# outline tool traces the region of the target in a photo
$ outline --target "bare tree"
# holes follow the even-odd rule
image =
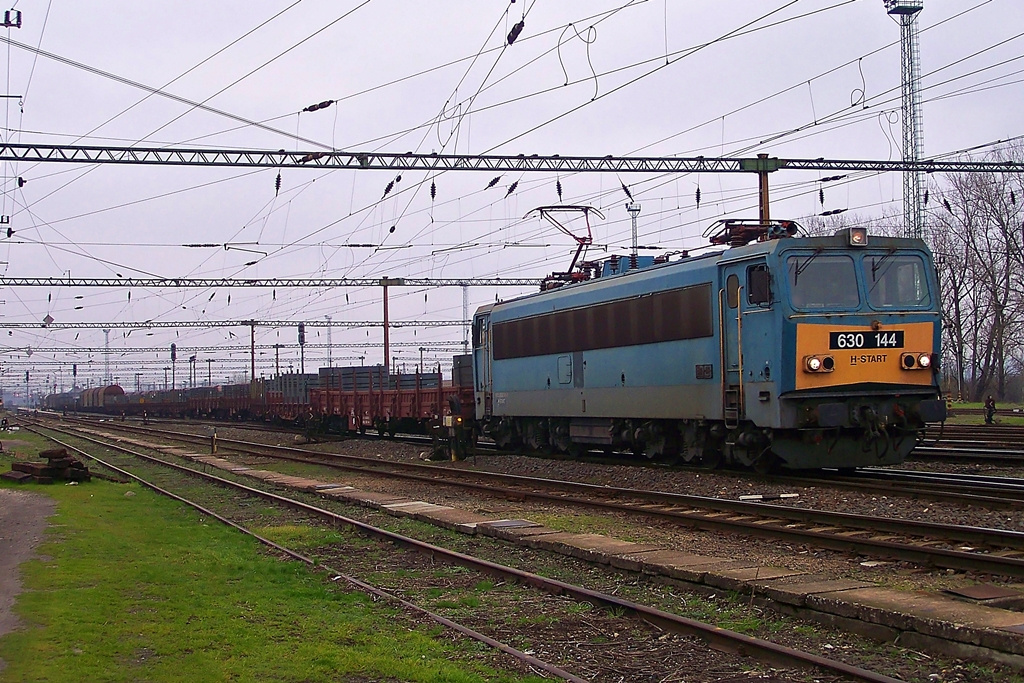
[[[1006,396],[1007,374],[1020,367],[1024,346],[1024,235],[1021,226],[1024,187],[1018,174],[974,173],[951,175],[943,179],[940,190],[941,198],[930,207],[928,219],[931,242],[936,252],[943,292],[944,341],[956,362],[957,385],[978,401],[989,391],[1001,398]],[[1000,150],[988,160],[1003,161],[1022,158],[1024,151],[1020,147]]]

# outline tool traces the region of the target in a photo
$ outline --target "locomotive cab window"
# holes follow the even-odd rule
[[[474,348],[481,348],[484,344],[486,328],[486,318],[481,316],[475,319],[473,323],[472,330],[473,344]]]
[[[858,289],[856,269],[853,259],[844,255],[827,255],[819,253],[810,253],[790,256],[787,260],[787,275],[790,300],[794,308],[809,310],[836,308],[857,308],[860,304],[860,295]]]
[[[747,267],[747,296],[748,304],[753,305],[763,305],[771,303],[770,273],[767,266],[763,264]]]
[[[739,280],[737,275],[733,274],[728,276],[726,289],[727,291],[727,304],[730,309],[736,308],[738,305],[739,291]]]
[[[870,305],[874,308],[913,307],[931,304],[924,261],[916,254],[889,253],[884,255],[866,256],[864,260],[864,268],[867,279]]]

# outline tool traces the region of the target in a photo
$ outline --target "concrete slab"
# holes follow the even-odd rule
[[[399,501],[401,502],[385,504],[380,507],[400,516],[413,518],[417,518],[419,514],[434,510],[446,509],[445,506],[441,506],[421,501]]]
[[[431,510],[427,510],[417,513],[416,518],[427,522],[436,524],[442,527],[466,533],[471,535],[475,533],[477,525],[490,519],[478,514],[456,508],[443,507]]]
[[[385,505],[400,502],[407,499],[390,494],[380,493],[357,489],[352,489],[351,491],[338,493],[331,493],[332,497],[341,498],[365,506],[379,508]]]
[[[830,611],[839,609],[860,620],[890,625],[905,631],[913,631],[937,638],[1024,655],[1024,634],[1016,633],[1013,629],[1024,622],[1024,613],[971,603],[938,594],[915,591],[899,591],[872,586],[844,592],[838,596],[827,594],[818,595],[808,601],[815,608]]]
[[[639,544],[620,540],[597,534],[584,534],[556,533],[538,537],[538,547],[546,547],[557,548],[559,552],[588,561],[611,565],[613,557],[628,555],[656,550],[658,546]]]
[[[783,579],[759,581],[749,581],[755,588],[772,599],[783,603],[798,606],[806,606],[808,596],[818,593],[834,593],[854,590],[860,588],[872,587],[872,584],[858,581],[810,575],[805,575],[787,579]]]
[[[660,575],[695,583],[704,583],[709,573],[742,568],[754,568],[746,561],[687,553],[680,551],[659,549],[648,551],[644,550],[625,554],[616,558],[613,565],[626,569],[633,567],[640,567],[636,571],[654,575]]]
[[[317,492],[326,495],[332,495],[336,493],[346,493],[351,492],[356,490],[355,487],[344,485],[340,485],[336,486],[332,486],[331,488],[323,488],[318,490]]]
[[[727,590],[738,591],[749,591],[753,585],[751,582],[801,576],[805,574],[797,570],[768,566],[758,566],[754,567],[745,567],[733,569],[723,569],[706,575],[704,580],[706,584]]]
[[[496,525],[489,522],[479,523],[477,530],[478,534],[488,536],[523,544],[532,547],[538,547],[530,545],[531,540],[541,537],[561,533],[555,530],[533,523],[527,526],[512,526]]]

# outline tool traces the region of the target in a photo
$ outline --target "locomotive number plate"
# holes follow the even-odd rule
[[[829,349],[895,349],[904,348],[904,331],[899,330],[891,331],[838,332],[829,332]]]

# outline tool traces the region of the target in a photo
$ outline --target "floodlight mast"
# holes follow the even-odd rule
[[[904,162],[915,163],[922,157],[923,135],[920,107],[919,75],[920,71],[920,57],[917,16],[923,9],[923,0],[883,0],[889,16],[897,17],[901,28],[901,76],[902,98],[902,150]],[[924,231],[922,212],[923,206],[923,186],[921,173],[916,170],[907,170],[903,176],[903,191],[905,222],[905,235],[921,239]]]

